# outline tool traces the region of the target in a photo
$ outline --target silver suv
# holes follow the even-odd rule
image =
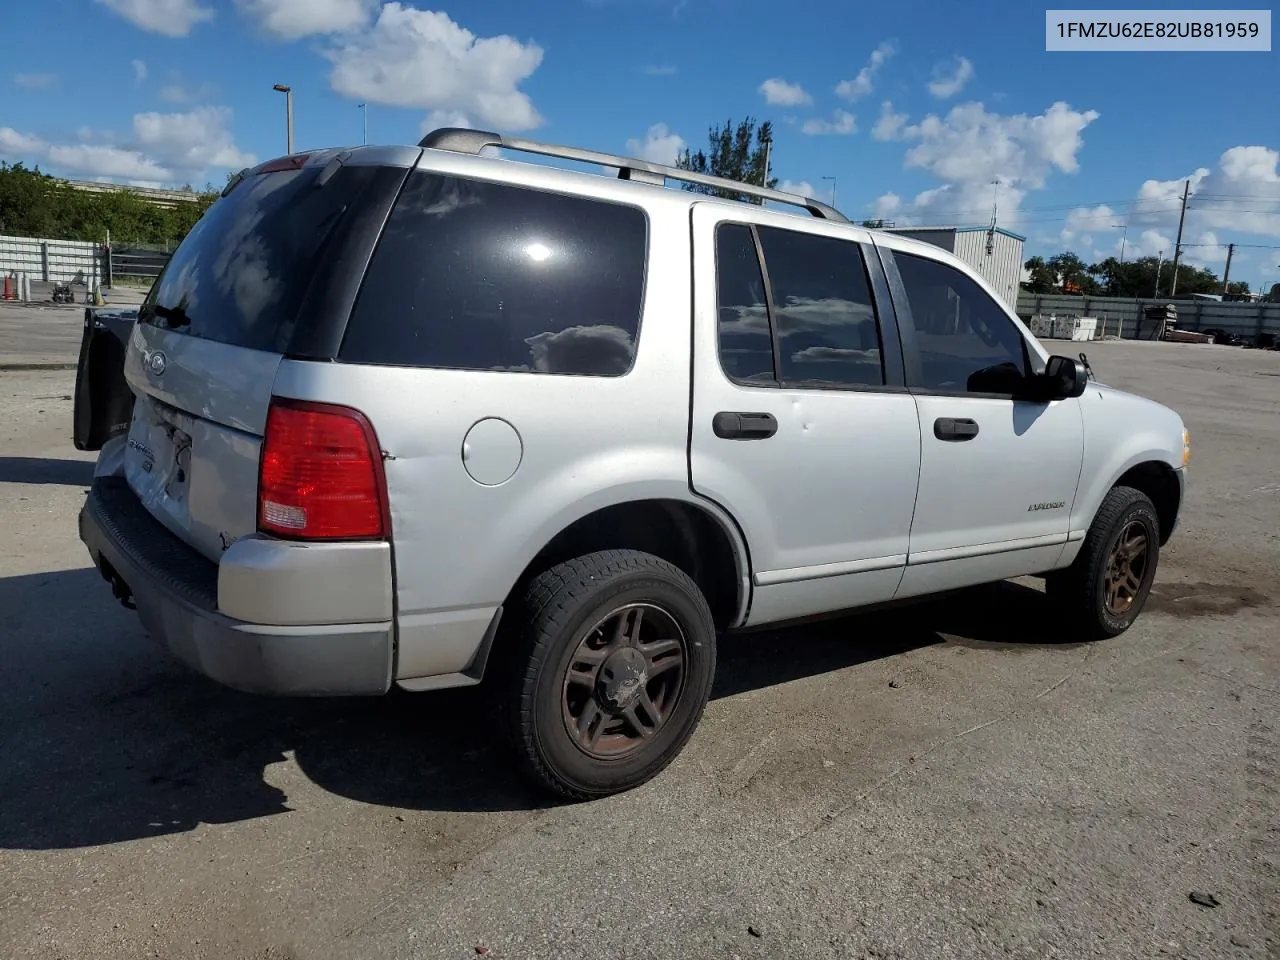
[[[287,694],[369,694],[495,683],[527,771],[568,798],[590,798],[640,785],[672,761],[694,731],[712,687],[718,635],[1022,575],[1045,575],[1050,599],[1079,638],[1119,635],[1139,615],[1179,512],[1189,445],[1182,420],[1166,408],[1097,383],[1081,360],[1050,356],[974,271],[940,248],[855,226],[834,210],[811,200],[631,159],[450,128],[408,146],[319,151],[273,160],[237,176],[177,250],[127,329],[115,380],[87,322],[77,414],[78,445],[102,451],[79,531],[102,575],[182,661],[232,688]],[[612,177],[489,155],[498,148],[602,165]]]

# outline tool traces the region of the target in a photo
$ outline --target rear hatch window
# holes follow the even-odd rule
[[[298,325],[301,306],[330,244],[350,207],[379,175],[380,168],[369,165],[337,166],[317,165],[252,174],[212,205],[175,252],[140,309],[139,322],[179,331],[187,336],[273,353],[287,353]]]

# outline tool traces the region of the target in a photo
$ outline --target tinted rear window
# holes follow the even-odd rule
[[[412,174],[390,217],[366,276],[339,355],[348,362],[462,369],[607,376],[624,375],[632,366],[643,298],[648,223],[642,210],[631,206],[419,171]]]
[[[335,229],[376,175],[376,166],[343,166],[323,184],[319,182],[322,165],[250,176],[228,194],[214,203],[177,248],[140,310],[139,321],[170,327],[196,337],[254,349],[285,352],[298,321],[299,308]]]

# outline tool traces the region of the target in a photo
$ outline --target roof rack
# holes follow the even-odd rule
[[[748,196],[802,207],[817,218],[848,224],[848,219],[835,208],[810,198],[728,179],[694,172],[624,156],[500,135],[492,132],[447,127],[434,130],[420,140],[418,146],[478,156],[485,147],[492,147],[619,168],[617,178],[663,186],[668,179],[731,191]]]

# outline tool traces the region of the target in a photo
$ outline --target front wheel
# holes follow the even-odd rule
[[[1102,639],[1116,636],[1128,629],[1138,617],[1149,595],[1159,560],[1160,536],[1158,516],[1151,500],[1138,489],[1117,485],[1105,497],[1071,567],[1051,574],[1046,580],[1046,592],[1064,616],[1066,627],[1075,639]]]
[[[615,550],[594,553],[562,563],[534,577],[525,592],[526,631],[515,679],[516,708],[511,717],[518,753],[526,769],[536,780],[569,799],[590,799],[633,788],[653,778],[679,754],[696,727],[710,694],[715,668],[715,628],[708,605],[695,583],[684,572],[655,556],[637,551]]]

